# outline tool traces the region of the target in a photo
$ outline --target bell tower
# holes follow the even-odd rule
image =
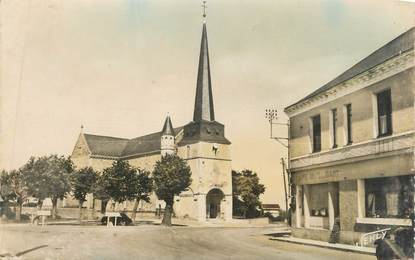
[[[215,120],[212,86],[211,78],[207,31],[206,21],[203,22],[198,68],[193,118],[193,120],[184,126],[182,139],[178,142],[178,155],[186,160],[191,169],[193,182],[188,192],[184,192],[180,195],[179,202],[175,204],[175,212],[180,216],[186,216],[197,219],[200,221],[211,221],[212,219],[225,220],[232,220],[232,185],[231,170],[230,141],[225,138],[224,125]],[[204,18],[206,8],[204,0]]]

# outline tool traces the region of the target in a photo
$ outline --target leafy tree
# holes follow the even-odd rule
[[[10,200],[15,201],[17,205],[17,208],[15,218],[18,222],[21,218],[22,207],[24,202],[28,196],[27,187],[24,180],[22,172],[19,170],[13,170],[9,172],[2,171],[0,178],[0,194],[4,201],[5,205],[6,211],[8,210],[8,205],[7,205]]]
[[[116,202],[121,203],[125,201],[135,199],[135,187],[136,183],[135,181],[136,169],[130,165],[127,161],[118,160],[113,163],[111,167],[104,169],[102,177],[104,178],[104,189],[109,196]]]
[[[174,196],[179,194],[191,185],[192,181],[191,176],[191,172],[190,168],[184,160],[179,157],[175,155],[165,155],[157,162],[153,171],[153,176],[155,191],[158,197],[166,202],[166,206],[163,217],[162,224],[166,226],[171,226],[171,218],[173,207],[174,200]]]
[[[36,159],[35,157],[31,157],[29,160],[21,169],[26,182],[28,183],[28,190],[31,195],[32,196],[38,199],[40,208],[44,199],[48,197],[49,191],[49,185],[47,176],[45,173],[49,170],[49,165],[47,157],[41,157]]]
[[[73,164],[69,157],[54,155],[44,156],[36,158],[32,157],[29,160],[21,169],[23,175],[28,187],[28,192],[33,196],[39,199],[41,205],[44,199],[48,197],[52,199],[52,218],[56,218],[57,214],[57,201],[64,198],[70,191],[70,184],[69,177],[74,169]]]
[[[94,184],[95,185],[98,175],[98,173],[91,167],[86,167],[81,169],[74,172],[70,177],[71,184],[72,188],[72,192],[75,199],[79,200],[80,220],[82,217],[82,204],[86,201],[86,197],[88,193],[92,193],[93,189]]]
[[[140,200],[144,200],[145,202],[149,202],[150,200],[150,194],[152,190],[153,186],[153,184],[152,180],[149,175],[150,175],[150,172],[144,170],[138,169],[138,171],[134,179],[134,184],[135,192],[134,197],[135,195],[135,201],[131,218],[134,222],[136,215],[137,210]]]
[[[8,172],[4,170],[2,170],[0,176],[0,196],[3,201],[4,207],[5,208],[1,211],[1,215],[5,214],[7,217],[8,213],[9,205],[8,205],[10,200],[15,200],[15,194],[11,186],[10,176]]]
[[[251,218],[257,216],[257,208],[260,207],[261,203],[258,197],[265,192],[265,186],[259,183],[259,179],[256,173],[250,170],[244,170],[240,172],[232,171],[233,202],[234,212],[242,215],[246,218]]]
[[[104,214],[106,210],[106,205],[107,207],[108,202],[111,198],[109,194],[107,192],[105,188],[108,184],[107,185],[107,180],[103,175],[99,175],[97,178],[95,185],[93,185],[92,190],[94,198],[99,199],[101,202],[101,213]]]
[[[16,220],[19,221],[21,220],[21,216],[22,208],[24,202],[27,198],[28,196],[27,187],[22,172],[19,170],[12,170],[9,174],[9,180],[10,186],[14,194],[15,200],[17,204],[18,207],[16,213]]]

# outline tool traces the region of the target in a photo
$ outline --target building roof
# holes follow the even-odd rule
[[[215,121],[214,111],[212,90],[210,68],[208,47],[207,32],[206,25],[207,24],[203,23],[202,35],[201,42],[198,71],[196,92],[193,121],[198,122],[203,120],[210,121]]]
[[[105,156],[118,157],[122,156],[122,154],[129,140],[124,138],[120,138],[107,136],[102,136],[90,134],[84,134],[84,136],[90,151],[93,155],[100,155]]]
[[[335,86],[348,80],[374,67],[383,63],[388,60],[405,52],[414,48],[414,39],[415,27],[413,27],[375,51],[365,58],[341,74],[337,77],[310,94],[303,98],[297,102],[285,108],[287,108],[294,106],[304,101],[328,90]]]
[[[174,132],[172,124],[170,117],[171,116],[167,116],[161,133],[163,134],[161,135],[174,135]]]
[[[131,139],[119,138],[115,137],[94,135],[88,134],[84,134],[85,139],[87,143],[88,147],[93,155],[100,156],[116,157],[118,158],[134,156],[135,155],[146,154],[160,151],[160,139],[163,132],[157,132],[151,134]],[[173,128],[174,133],[179,133],[184,127]]]

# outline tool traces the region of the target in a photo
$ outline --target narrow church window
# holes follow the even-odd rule
[[[190,156],[190,147],[188,144],[186,154],[186,158],[189,158]]]

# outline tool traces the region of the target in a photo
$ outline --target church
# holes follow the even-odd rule
[[[82,129],[74,148],[71,157],[77,169],[85,167],[91,167],[100,172],[111,165],[116,160],[127,160],[132,166],[151,171],[155,164],[165,154],[176,154],[187,162],[191,169],[193,181],[189,189],[175,198],[174,205],[174,212],[177,217],[194,219],[200,221],[211,219],[232,220],[232,188],[231,167],[230,142],[225,136],[224,125],[215,120],[207,35],[206,22],[203,22],[193,119],[186,125],[174,128],[169,115],[165,120],[162,131],[131,139],[106,136],[84,133]],[[157,208],[163,206],[164,202],[158,200],[154,193],[150,203],[140,202],[139,211],[155,212]],[[90,195],[86,203],[88,208],[96,210],[100,209],[100,201],[95,199]],[[116,205],[116,210],[131,210],[133,202],[127,202],[122,205]],[[69,206],[69,199],[65,206]]]

